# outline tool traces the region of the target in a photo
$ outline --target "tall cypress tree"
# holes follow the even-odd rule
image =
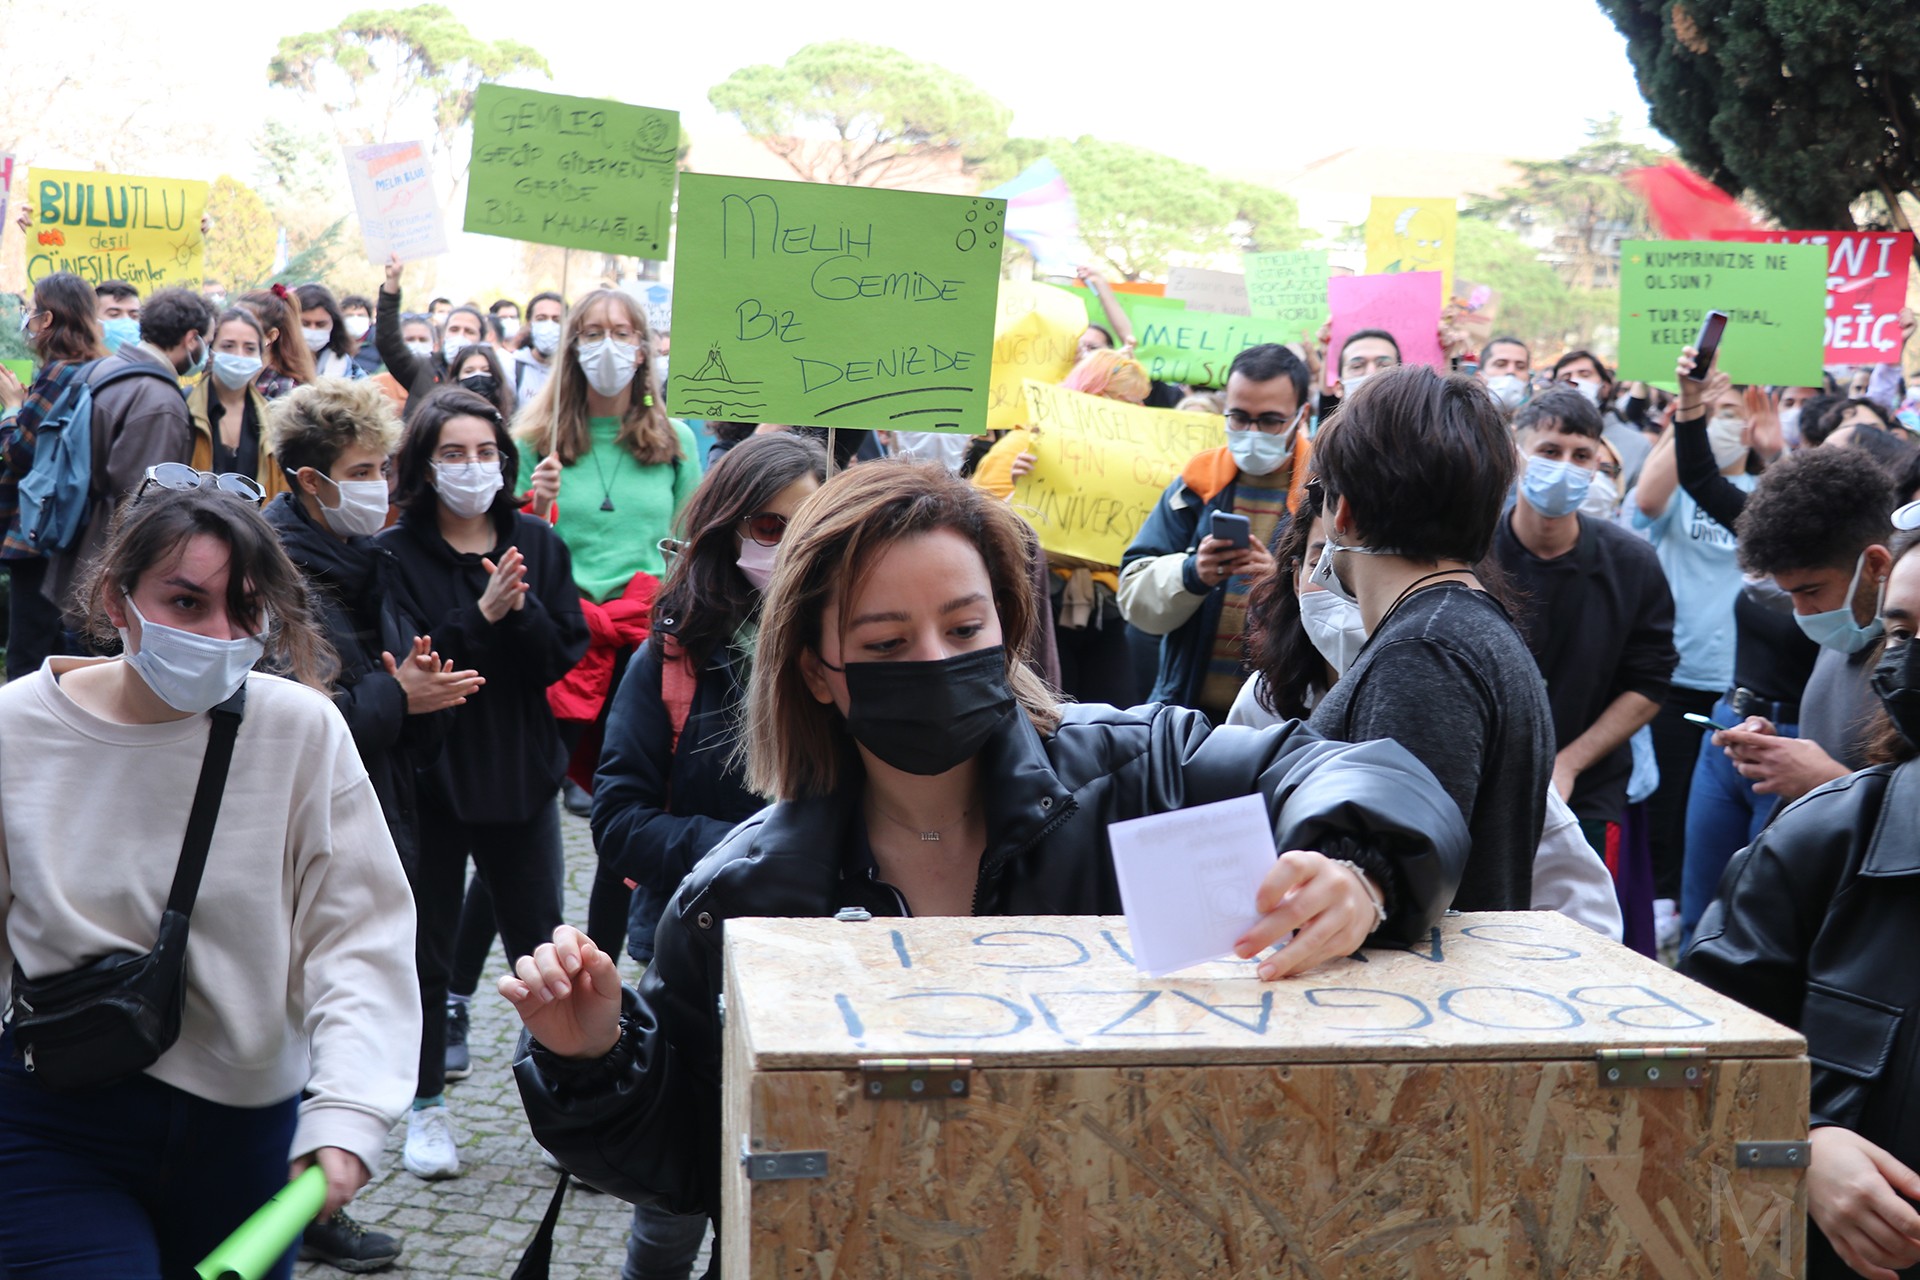
[[[1725,189],[1748,192],[1786,225],[1805,228],[1853,228],[1852,203],[1866,195],[1884,199],[1897,226],[1905,224],[1896,199],[1903,192],[1920,198],[1920,23],[1913,0],[1597,0],[1624,36],[1654,126],[1674,141],[1687,163]]]

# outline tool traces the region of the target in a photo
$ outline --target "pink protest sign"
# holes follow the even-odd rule
[[[1913,238],[1901,231],[1872,232],[1783,230],[1714,233],[1715,240],[1795,244],[1817,244],[1826,248],[1829,262],[1825,322],[1825,362],[1830,365],[1895,364],[1901,359],[1902,338],[1898,318],[1906,293]]]
[[[1331,316],[1331,336],[1325,371],[1326,384],[1330,387],[1339,376],[1339,353],[1348,336],[1364,329],[1380,329],[1392,334],[1400,350],[1402,363],[1424,363],[1444,372],[1448,366],[1438,338],[1442,299],[1442,272],[1423,272],[1329,277],[1328,299]]]

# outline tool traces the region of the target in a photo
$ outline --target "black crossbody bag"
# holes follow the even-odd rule
[[[190,916],[204,871],[245,703],[245,685],[211,713],[212,726],[178,864],[154,948],[145,954],[114,953],[71,972],[30,980],[15,964],[8,1019],[16,1053],[37,1081],[62,1092],[103,1087],[126,1080],[152,1065],[179,1038],[185,995],[185,960]]]

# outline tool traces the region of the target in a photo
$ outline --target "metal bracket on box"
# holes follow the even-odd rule
[[[828,1169],[828,1152],[824,1150],[810,1150],[783,1152],[754,1152],[744,1141],[741,1160],[747,1179],[755,1181],[826,1178]]]
[[[1788,1168],[1807,1169],[1810,1163],[1811,1146],[1808,1140],[1741,1142],[1735,1144],[1735,1164],[1737,1168]]]
[[[1603,1049],[1596,1052],[1599,1081],[1603,1087],[1630,1088],[1704,1088],[1711,1076],[1712,1065],[1704,1048],[1663,1047],[1636,1049]]]
[[[926,1058],[922,1059],[864,1059],[859,1062],[862,1093],[869,1098],[911,1101],[929,1101],[942,1098],[964,1098],[970,1095],[970,1074],[973,1068],[972,1060],[967,1058]]]

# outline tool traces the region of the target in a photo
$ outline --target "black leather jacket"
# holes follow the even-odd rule
[[[1266,729],[1212,728],[1197,711],[1158,705],[1126,711],[1094,705],[1066,707],[1061,729],[1044,738],[1018,715],[982,749],[989,837],[976,888],[976,915],[1118,914],[1122,909],[1107,838],[1110,823],[1255,793],[1266,796],[1279,848],[1314,848],[1355,861],[1373,873],[1389,894],[1389,916],[1379,938],[1403,942],[1424,934],[1453,898],[1469,843],[1458,808],[1423,765],[1391,740],[1352,745],[1324,741],[1296,721]],[[658,924],[655,958],[636,998],[629,993],[620,1043],[601,1060],[560,1060],[536,1042],[525,1042],[514,1068],[534,1133],[570,1170],[609,1193],[683,1212],[718,1212],[721,1040],[715,1002],[722,989],[722,925],[732,917],[824,917],[847,905],[894,917],[903,913],[898,895],[861,866],[858,781],[832,796],[775,804],[736,828],[681,884]]]
[[[1811,1062],[1811,1125],[1839,1125],[1862,1134],[1911,1167],[1920,1161],[1920,1062],[1916,1061],[1916,1024],[1920,1024],[1920,987],[1907,946],[1920,926],[1920,762],[1872,767],[1818,788],[1782,811],[1754,843],[1732,860],[1681,967],[1682,972],[1805,1035]],[[1816,1231],[1810,1238],[1809,1276],[1851,1276]]]

